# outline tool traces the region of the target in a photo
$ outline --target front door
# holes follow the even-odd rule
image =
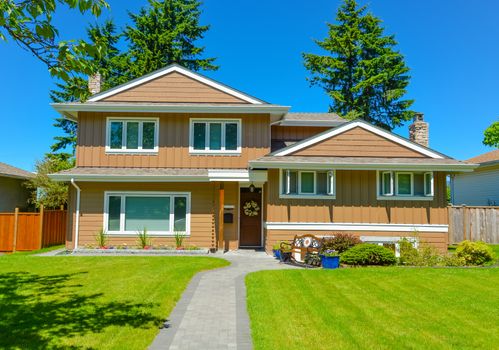
[[[251,192],[249,188],[240,188],[240,199],[240,246],[245,247],[261,247],[262,245],[262,189],[260,188],[254,188],[254,192]]]

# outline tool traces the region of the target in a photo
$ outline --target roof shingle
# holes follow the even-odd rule
[[[5,163],[0,162],[0,176],[5,176],[10,177],[21,178],[25,179],[34,177],[36,175],[32,173],[19,168],[14,167]]]

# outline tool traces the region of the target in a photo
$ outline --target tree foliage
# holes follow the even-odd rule
[[[484,131],[484,135],[483,144],[492,147],[499,148],[499,121],[497,121],[493,123]]]
[[[385,35],[380,19],[370,13],[366,13],[366,6],[359,7],[355,0],[346,0],[337,12],[336,20],[337,24],[328,24],[329,31],[328,37],[321,41],[316,40],[317,45],[327,53],[323,55],[309,53],[303,54],[305,67],[311,72],[310,84],[322,87],[332,100],[329,111],[337,113],[349,119],[361,118],[376,125],[390,130],[411,118],[413,114],[409,109],[414,101],[403,99],[409,82],[409,69],[405,64],[403,55],[395,49],[397,43],[393,35]]]

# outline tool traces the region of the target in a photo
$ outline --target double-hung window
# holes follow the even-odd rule
[[[282,170],[281,175],[281,197],[299,197],[322,198],[334,198],[335,194],[335,174],[334,170],[327,171],[305,170],[302,171],[298,170]]]
[[[191,119],[190,128],[190,153],[207,154],[237,154],[241,152],[241,123],[239,119],[223,120],[219,119],[207,120]]]
[[[431,199],[434,194],[434,187],[433,172],[410,172],[384,171],[380,171],[378,176],[379,180],[378,187],[379,191],[378,195],[378,199],[401,199],[405,198],[414,199]]]
[[[190,193],[184,193],[131,192],[121,193],[117,192],[107,192],[105,196],[105,220],[104,227],[109,234],[135,234],[139,231],[147,230],[148,234],[165,235],[172,235],[177,232],[189,233],[190,203]]]
[[[111,153],[139,153],[158,152],[158,119],[139,119],[117,118],[108,118],[107,123],[106,152]]]

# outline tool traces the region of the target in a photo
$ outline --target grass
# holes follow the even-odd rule
[[[255,349],[496,349],[499,342],[499,299],[497,289],[499,282],[499,268],[473,268],[463,269],[399,268],[388,268],[355,268],[335,270],[289,270],[256,272],[248,275],[246,281],[251,328]]]
[[[199,271],[229,265],[226,260],[204,257],[41,257],[19,254],[0,256],[0,349],[145,349],[151,343],[158,331],[158,327],[170,312],[193,275]]]
[[[65,247],[65,245],[57,245],[53,246],[42,248],[38,250],[28,251],[17,251],[14,253],[11,254],[15,255],[33,255],[37,254],[44,253],[55,250],[60,249]]]

